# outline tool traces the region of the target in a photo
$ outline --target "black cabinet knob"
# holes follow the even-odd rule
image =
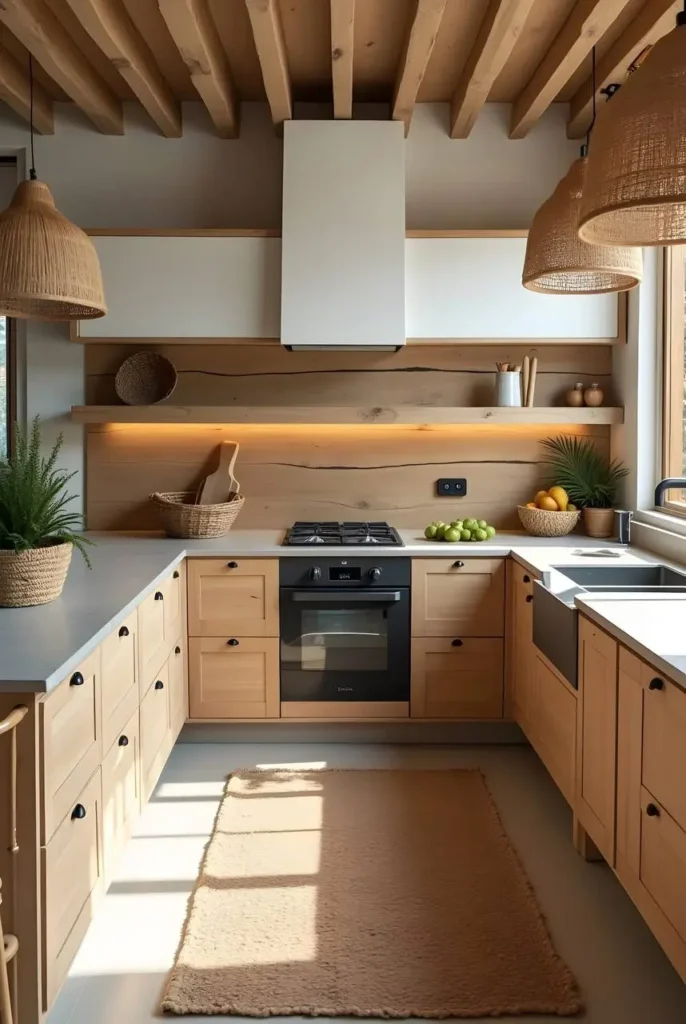
[[[181,654],[181,650],[180,646],[176,646],[174,650],[175,655],[179,655]]]
[[[464,567],[465,563],[460,560],[458,560],[453,563],[453,568],[460,568]]]
[[[658,807],[653,803],[648,803],[646,807],[646,814],[650,817],[659,817],[660,811]]]
[[[178,579],[180,576],[180,574],[178,570],[174,570],[173,575],[173,579]]]
[[[227,567],[231,569],[234,569],[238,567],[238,563],[234,561],[231,561],[227,563]]]
[[[163,597],[163,593],[161,591],[157,591],[154,596],[154,600],[156,601],[160,601],[164,599]]]
[[[651,690],[662,690],[664,687],[664,682],[660,677],[656,677],[651,679],[647,687]]]
[[[84,679],[83,675],[79,672],[75,672],[70,679],[69,686],[80,686],[84,684]]]
[[[119,634],[118,632],[119,637],[125,637],[129,636],[129,631],[128,627],[124,626],[122,626],[119,630]]]
[[[523,582],[527,584],[531,582],[530,576],[526,574],[523,577]]]
[[[452,647],[459,647],[463,645],[463,641],[460,639],[453,639],[451,643]]]
[[[128,746],[129,742],[129,738],[125,735],[120,736],[120,737],[118,742],[119,746],[123,747]]]
[[[239,645],[239,641],[237,639],[233,638],[227,641],[227,645],[234,647]]]
[[[157,680],[154,685],[155,690],[161,690],[164,688],[164,684],[161,680]]]
[[[533,595],[527,595],[526,597],[526,601],[527,603],[531,603],[533,600]]]
[[[86,818],[86,809],[81,803],[77,803],[73,809],[71,815],[72,820],[80,820]]]

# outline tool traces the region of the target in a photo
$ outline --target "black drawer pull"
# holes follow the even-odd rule
[[[662,690],[664,687],[664,682],[660,677],[656,677],[650,680],[648,685],[648,689],[653,690]]]
[[[156,601],[160,601],[164,599],[163,593],[161,591],[157,591],[154,596],[154,600]]]
[[[155,690],[161,690],[164,688],[164,684],[161,680],[157,680],[154,685]]]
[[[526,597],[526,601],[527,603],[531,603],[533,600],[533,595],[527,595]]]
[[[465,564],[462,560],[458,560],[454,562],[452,567],[455,568],[463,568]]]
[[[238,563],[234,561],[231,561],[227,563],[227,567],[231,569],[239,568],[238,567]]]
[[[176,646],[174,650],[175,655],[179,655],[181,654],[181,650],[180,646]]]
[[[646,807],[646,814],[650,817],[660,817],[660,811],[658,807],[653,803],[648,803]]]
[[[118,634],[121,638],[129,636],[129,631],[128,627],[124,626],[123,625],[120,629]]]
[[[180,576],[180,574],[178,570],[174,570],[173,575],[173,579],[178,579]]]
[[[523,582],[527,584],[531,582],[530,576],[526,574],[523,577]]]
[[[71,686],[80,686],[84,684],[84,678],[81,673],[77,671],[71,676],[69,684]]]
[[[227,641],[227,645],[234,647],[239,645],[239,641],[237,639],[233,638]]]
[[[122,747],[128,746],[129,742],[129,738],[125,735],[123,735],[119,737],[118,745]]]
[[[83,820],[86,816],[86,808],[80,803],[75,805],[71,815],[72,820]]]
[[[454,647],[459,647],[463,645],[463,641],[460,639],[453,639],[450,644]]]

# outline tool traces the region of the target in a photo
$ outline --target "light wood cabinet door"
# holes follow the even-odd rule
[[[136,643],[138,618],[135,610],[129,617],[104,640],[101,646],[102,654],[101,677],[102,703],[102,741],[103,751],[108,751],[117,735],[129,719],[139,702],[137,653]]]
[[[164,624],[165,640],[168,646],[177,637],[185,632],[184,626],[186,597],[186,578],[185,563],[180,563],[163,583],[161,588],[164,596]]]
[[[161,666],[166,659],[165,614],[165,584],[162,583],[142,601],[137,610],[138,620],[139,680],[141,699],[146,694]]]
[[[279,668],[279,641],[274,638],[230,638],[231,642],[221,638],[200,638],[192,637],[189,642],[189,687],[191,719],[279,718],[280,711]]]
[[[642,782],[644,786],[679,825],[682,829],[686,830],[686,693],[648,665],[642,665],[643,705],[643,733]]]
[[[659,802],[644,787],[641,791],[642,822],[641,831],[640,879],[643,885],[682,940],[686,943],[686,833]]]
[[[170,720],[173,737],[176,738],[188,715],[188,684],[186,650],[186,638],[180,636],[173,648],[168,662],[169,682],[170,692],[169,696],[170,708]]]
[[[567,684],[548,661],[535,650],[532,667],[533,681],[530,691],[531,706],[529,712],[530,730],[529,739],[556,784],[569,804],[574,803],[577,715],[577,699]]]
[[[145,802],[154,788],[167,757],[171,744],[171,736],[168,665],[165,663],[141,703],[140,708],[141,789],[142,798]]]
[[[231,559],[202,558],[190,560],[188,564],[189,635],[199,637],[279,637],[279,568],[277,559]]]
[[[130,835],[141,806],[140,787],[140,755],[139,712],[137,708],[115,739],[102,764],[103,809],[103,838],[104,866],[106,885],[110,882],[120,854]]]
[[[505,572],[503,559],[468,558],[457,556],[447,559],[412,559],[412,636],[464,638],[468,637],[502,637],[504,632],[504,616]]]
[[[510,633],[507,638],[509,666],[509,709],[506,701],[506,716],[508,712],[520,726],[526,735],[531,731],[536,704],[534,697],[535,671],[533,636],[533,592],[534,576],[517,562],[511,562],[509,568],[509,611]]]
[[[100,698],[101,651],[99,647],[81,663],[48,697],[40,708],[40,723],[43,757],[41,762],[43,799],[42,842],[47,843],[54,831],[76,801],[79,793],[100,763],[102,752]]]
[[[579,690],[577,712],[577,760],[575,809],[579,821],[608,863],[614,866],[615,850],[616,773],[617,703],[618,685],[618,643],[601,629],[581,615],[579,621]]]
[[[490,719],[503,718],[503,640],[479,638],[453,641],[440,638],[415,639],[412,646],[411,718]]]
[[[55,997],[92,918],[94,905],[103,888],[102,823],[102,804],[101,773],[99,767],[77,796],[72,807],[42,852],[43,928],[44,974],[46,982],[44,992],[44,1009],[48,1009]]]

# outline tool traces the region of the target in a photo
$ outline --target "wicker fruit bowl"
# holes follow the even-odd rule
[[[580,511],[548,511],[536,508],[529,508],[525,506],[518,506],[517,509],[520,520],[527,533],[540,537],[561,537],[570,534],[577,525],[580,515]]]
[[[157,511],[163,528],[168,536],[179,538],[206,539],[221,537],[227,534],[243,506],[245,499],[240,495],[234,496],[230,501],[211,505],[195,504],[196,492],[156,492],[149,497]]]

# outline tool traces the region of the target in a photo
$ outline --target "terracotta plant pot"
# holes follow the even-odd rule
[[[32,549],[18,553],[8,550],[0,550],[0,607],[25,607],[48,603],[58,597],[62,592],[72,557],[73,545],[65,542]]]
[[[583,508],[583,521],[585,530],[588,536],[596,538],[609,538],[613,536],[614,532],[614,525],[615,513],[613,509],[601,508]]]

